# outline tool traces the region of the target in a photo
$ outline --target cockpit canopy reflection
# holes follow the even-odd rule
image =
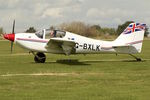
[[[35,33],[36,36],[42,39],[46,39],[55,38],[63,38],[66,34],[66,32],[65,31],[57,30],[56,30],[45,29],[41,30]]]

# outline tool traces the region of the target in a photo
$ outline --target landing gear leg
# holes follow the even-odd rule
[[[133,57],[138,61],[142,61],[142,59],[135,56],[131,54],[128,54]]]
[[[33,51],[32,53],[35,57],[34,56],[34,61],[37,63],[45,63],[46,57],[47,56],[43,53],[39,52],[35,54]]]

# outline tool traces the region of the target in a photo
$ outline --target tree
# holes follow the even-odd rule
[[[50,29],[51,30],[55,30],[56,29],[55,26],[51,26]]]
[[[117,35],[120,35],[127,27],[130,23],[133,23],[133,21],[127,21],[123,24],[118,26],[117,31]]]
[[[116,35],[116,29],[114,28],[103,28],[101,29],[102,33],[112,35]]]
[[[24,32],[29,33],[35,33],[36,31],[37,30],[33,27],[31,27]]]
[[[100,30],[101,28],[101,26],[99,25],[92,25],[91,28],[93,28],[97,30]]]
[[[76,22],[66,23],[64,23],[59,26],[60,28],[60,29],[71,32],[84,36],[91,37],[97,37],[105,35],[115,35],[116,33],[116,29],[112,28],[103,28],[99,25],[90,25],[83,22],[77,21]]]
[[[95,35],[91,33],[93,32],[92,31],[89,25],[86,25],[85,23],[78,21],[80,22],[76,21],[74,22],[68,23],[64,23],[60,25],[60,28],[63,30],[75,33],[77,33],[77,34],[89,37]]]
[[[0,27],[0,34],[3,34],[3,29],[4,28]]]
[[[148,29],[149,29],[146,25],[145,32],[144,36],[148,36],[149,32]]]

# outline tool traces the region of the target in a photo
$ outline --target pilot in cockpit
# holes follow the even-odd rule
[[[56,37],[56,30],[51,30],[50,35],[50,37]]]

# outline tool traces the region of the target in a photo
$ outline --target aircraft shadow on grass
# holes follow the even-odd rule
[[[80,61],[77,59],[59,59],[59,60],[47,62],[44,64],[51,64],[55,63],[69,65],[81,65],[86,66],[84,65],[88,66],[86,65],[92,65],[86,62]]]
[[[60,59],[62,60],[57,60],[56,63],[64,64],[69,65],[90,65],[92,64],[88,64],[85,62],[80,61],[76,59]]]
[[[83,62],[87,63],[85,62],[90,63],[96,63],[109,62],[145,62],[146,60],[139,61],[135,60],[89,60],[85,61],[81,61]]]
[[[135,60],[83,60],[79,61],[78,59],[61,59],[59,60],[48,62],[46,62],[46,64],[59,63],[59,64],[72,65],[87,65],[85,66],[90,65],[93,63],[97,63],[110,62],[139,62]],[[144,62],[147,60],[143,60],[140,62]]]

